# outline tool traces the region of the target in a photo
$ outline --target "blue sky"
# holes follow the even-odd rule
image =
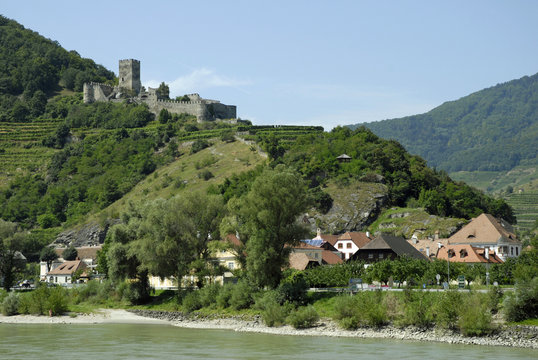
[[[454,100],[487,87],[538,72],[538,1],[499,0],[475,1],[291,1],[102,1],[15,0],[3,2],[0,13],[47,37],[57,41],[66,49],[75,51],[118,73],[118,59],[133,58],[141,61],[142,83],[152,87],[163,81],[169,84],[173,96],[196,92],[205,97],[236,105],[240,117],[261,124],[322,125],[328,130],[335,126],[380,120],[426,112],[446,101]]]

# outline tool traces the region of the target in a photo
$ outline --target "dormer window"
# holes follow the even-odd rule
[[[448,249],[448,258],[451,258],[455,256],[455,254],[454,250],[450,249],[449,251]]]
[[[475,238],[475,235],[473,234],[469,234],[467,237],[468,239]]]
[[[460,258],[465,258],[468,254],[466,250],[465,249],[461,249],[463,250],[460,250]]]

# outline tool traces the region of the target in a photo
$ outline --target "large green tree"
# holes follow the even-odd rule
[[[162,277],[175,277],[178,281],[188,274],[198,275],[198,285],[202,285],[202,279],[209,255],[208,246],[209,241],[218,235],[218,229],[224,210],[223,202],[221,196],[214,196],[201,193],[191,193],[186,195],[175,197],[169,200],[157,200],[147,206],[135,246],[137,254],[142,264],[151,274]]]
[[[282,269],[288,265],[289,254],[292,246],[296,244],[307,235],[306,229],[298,220],[298,216],[304,212],[309,204],[305,184],[300,175],[290,168],[280,165],[273,169],[267,169],[255,180],[249,193],[243,197],[234,209],[237,219],[233,221],[228,221],[227,224],[236,224],[241,237],[245,244],[246,258],[246,268],[249,280],[257,286],[275,288],[280,282],[282,275]]]
[[[3,282],[3,288],[8,291],[10,290],[14,283],[17,272],[23,270],[26,262],[25,259],[20,252],[26,234],[20,230],[16,223],[8,222],[0,219],[0,278]]]

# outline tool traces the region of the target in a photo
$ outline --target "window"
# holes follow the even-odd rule
[[[345,246],[349,249],[352,248],[352,244],[351,243],[347,243],[347,246]]]
[[[234,262],[228,262],[228,268],[231,270],[235,269],[234,268],[234,264],[235,266]]]
[[[518,256],[518,249],[519,251],[518,247],[515,248],[516,252],[515,250],[516,256]]]
[[[318,255],[320,254],[316,253],[314,255],[315,260],[316,259],[320,258],[319,257]]]
[[[379,259],[383,259],[383,253],[379,253]]]
[[[374,255],[373,253],[369,253],[368,256],[369,259],[373,259]]]
[[[342,243],[338,243],[338,248],[341,249],[343,248],[343,244]]]
[[[514,248],[512,247],[510,247],[511,253],[511,255],[514,255]]]

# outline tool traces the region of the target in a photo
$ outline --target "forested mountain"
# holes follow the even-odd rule
[[[455,101],[447,102],[427,113],[423,114],[362,124],[370,129],[380,137],[398,140],[410,153],[419,155],[427,160],[428,165],[448,172],[481,170],[488,171],[496,171],[509,170],[518,165],[537,165],[538,145],[538,73],[479,91]],[[349,126],[354,129],[361,124]]]
[[[90,59],[83,58],[75,51],[68,51],[62,48],[58,42],[47,39],[32,30],[26,29],[15,21],[4,17],[0,15],[0,122],[12,121],[17,122],[25,122],[42,114],[45,110],[46,101],[54,92],[63,88],[76,91],[82,91],[83,82],[93,81],[102,82],[114,82],[114,73],[99,65]]]

